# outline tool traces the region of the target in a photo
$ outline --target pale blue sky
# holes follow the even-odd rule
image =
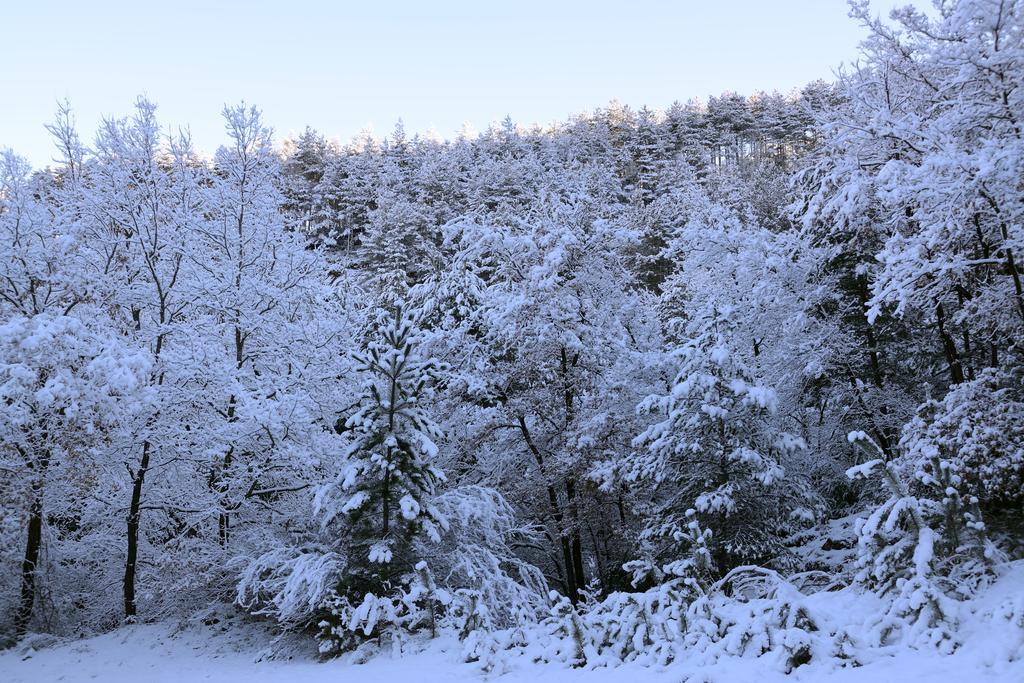
[[[839,63],[853,59],[863,31],[848,17],[845,0],[636,0],[575,2],[550,0],[384,2],[168,0],[164,2],[94,0],[90,1],[6,0],[0,42],[0,147],[12,147],[37,166],[48,163],[54,151],[42,124],[51,120],[57,98],[71,98],[83,139],[89,143],[101,115],[125,115],[140,92],[156,101],[164,124],[188,125],[198,146],[211,152],[222,139],[221,107],[244,99],[262,108],[278,139],[307,125],[346,141],[366,126],[385,136],[401,116],[409,133],[434,129],[443,137],[452,137],[465,122],[478,131],[509,113],[519,124],[545,123],[603,105],[614,98],[633,106],[667,107],[671,102],[732,90],[747,94],[758,89],[786,91],[816,78],[828,78]],[[875,0],[876,8],[886,14],[894,0]]]

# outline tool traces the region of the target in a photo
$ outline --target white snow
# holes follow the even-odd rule
[[[484,675],[474,665],[461,662],[459,644],[446,640],[433,641],[424,651],[397,657],[383,654],[361,665],[342,660],[318,662],[312,653],[297,655],[291,660],[259,661],[262,630],[222,632],[215,627],[192,625],[180,630],[171,623],[127,626],[98,637],[37,650],[20,648],[0,653],[0,679],[10,683],[86,682],[121,683],[182,683],[188,681],[216,681],[220,683],[311,683],[349,681],[364,683],[476,681],[499,680],[503,683],[558,683],[581,680],[590,683],[636,683],[640,681],[682,683],[759,683],[828,681],[838,683],[953,683],[983,681],[1018,683],[1024,679],[1024,660],[998,667],[988,665],[984,633],[977,634],[963,649],[950,656],[906,650],[893,655],[884,653],[860,668],[835,669],[807,664],[788,676],[772,669],[758,659],[736,658],[722,660],[709,667],[690,666],[684,661],[659,670],[636,665],[597,669],[573,669],[560,665],[513,661],[502,676]]]
[[[782,683],[827,681],[831,683],[972,683],[979,681],[1018,683],[1024,680],[1024,563],[1018,562],[979,598],[963,604],[962,646],[951,655],[939,655],[935,650],[886,647],[861,650],[864,666],[839,668],[836,658],[825,658],[797,668],[789,676],[779,671],[770,653],[761,656],[723,657],[710,664],[697,653],[665,667],[646,667],[635,662],[612,668],[571,668],[564,664],[536,664],[527,656],[506,656],[500,672],[484,674],[476,664],[463,662],[462,644],[448,636],[414,644],[401,654],[385,652],[358,664],[354,654],[327,661],[318,661],[311,639],[299,635],[269,646],[273,636],[267,628],[223,609],[203,620],[124,626],[110,633],[83,640],[52,643],[51,636],[31,636],[18,647],[0,653],[0,680],[9,683],[101,681],[105,683],[181,683],[185,681],[217,681],[223,683],[313,683],[357,680],[361,683],[476,681],[500,680],[504,683],[560,683],[573,680],[591,683],[636,683],[640,681],[683,683]],[[851,623],[882,609],[882,600],[853,590],[806,595],[804,602],[811,610],[837,623]]]

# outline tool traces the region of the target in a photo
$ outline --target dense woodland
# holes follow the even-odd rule
[[[645,658],[664,663],[688,650],[744,647],[762,631],[789,669],[819,655],[856,660],[856,649],[896,643],[956,648],[956,604],[984,587],[1024,544],[1024,69],[1023,4],[1012,0],[947,1],[933,19],[907,9],[880,23],[862,2],[851,7],[868,34],[859,63],[795,93],[725,94],[656,111],[614,104],[555,126],[524,129],[507,120],[480,135],[443,142],[404,132],[338,145],[311,129],[276,146],[256,108],[225,108],[226,142],[211,158],[159,125],[155,105],[141,98],[131,116],[106,120],[89,142],[76,133],[70,105],[50,125],[61,161],[40,171],[4,151],[0,174],[0,630],[12,642],[29,631],[85,636],[133,619],[158,620],[226,603],[314,639],[325,655],[454,630],[481,666],[538,638],[552,644],[542,656],[577,663]],[[859,633],[818,633],[799,596],[846,586],[884,596],[887,609]],[[765,598],[763,611],[726,618],[741,594]]]

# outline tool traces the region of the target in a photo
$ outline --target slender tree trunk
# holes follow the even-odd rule
[[[236,227],[238,239],[238,262],[234,281],[236,292],[236,296],[241,297],[241,282],[244,259],[243,247],[244,241],[244,185],[247,175],[243,173],[242,179],[243,187],[240,199],[241,206],[237,219]],[[231,505],[228,499],[229,485],[226,481],[221,483],[221,511],[219,517],[219,537],[221,546],[226,547],[229,541],[230,525],[230,513]],[[245,337],[240,325],[241,317],[240,311],[237,307],[234,311],[235,322],[234,327],[234,339],[235,363],[236,371],[240,370],[243,364]],[[223,477],[227,478],[233,462],[234,444],[227,451],[223,460]],[[232,394],[229,398],[229,403],[227,413],[227,421],[232,424],[235,420],[237,398]]]
[[[597,576],[602,588],[602,592],[606,592],[611,583],[611,577],[605,565],[604,559],[610,556],[608,545],[608,531],[601,529],[595,531],[593,527],[588,524],[588,530],[592,545],[594,549],[594,556]]]
[[[564,516],[558,501],[558,497],[555,488],[549,483],[545,483],[552,516],[559,538],[565,571],[567,589],[570,600],[574,605],[578,600],[578,585],[574,568],[573,555],[569,537],[566,532],[564,522]],[[547,478],[544,466],[543,456],[533,440],[525,421],[524,415],[517,415],[520,430],[529,449],[538,464],[542,477]]]
[[[384,472],[383,480],[382,513],[383,517],[382,536],[387,537],[390,527],[390,495],[391,471],[389,466]],[[398,399],[398,388],[397,369],[390,377],[388,413],[388,428],[390,433],[394,433],[395,425],[395,406]],[[392,449],[388,446],[386,454],[386,462],[390,465],[392,457]]]
[[[571,536],[571,554],[573,574],[576,584],[577,592],[585,587],[587,583],[583,565],[579,515],[575,489],[575,483],[571,476],[566,479],[565,485],[568,507],[573,519],[573,528]],[[560,349],[560,362],[563,385],[563,397],[565,409],[565,423],[567,431],[574,420],[574,393],[569,378],[570,368],[575,367],[580,356],[576,353],[570,360],[564,346]]]
[[[230,469],[233,464],[234,445],[230,445],[227,450],[222,461],[222,467],[215,487],[220,495],[220,503],[221,509],[218,520],[220,545],[225,548],[229,542],[230,528],[230,513],[231,505],[229,499],[230,484],[228,480]],[[231,394],[227,411],[227,420],[230,424],[235,421],[236,404],[237,400],[235,396]]]
[[[43,510],[42,491],[42,477],[41,472],[32,485],[32,500],[30,511],[25,553],[22,565],[20,599],[15,619],[15,637],[19,638],[25,634],[31,618],[35,595],[36,576],[41,545],[42,535]]]
[[[557,509],[557,498],[554,493],[554,489],[549,486],[549,495],[554,511],[555,522],[558,529],[561,549],[565,571],[568,594],[572,604],[577,604],[579,595],[579,585],[576,577],[569,537],[564,530],[564,526],[561,512]]]
[[[949,368],[951,380],[952,384],[959,384],[964,382],[964,371],[956,347],[955,342],[945,329],[945,315],[943,306],[940,302],[936,307],[937,328]]]
[[[570,477],[566,482],[566,491],[568,503],[574,522],[571,537],[571,549],[573,573],[576,583],[577,591],[586,587],[587,581],[585,576],[582,555],[582,548],[579,517],[575,493],[575,483]]]
[[[961,337],[963,345],[963,352],[962,356],[965,376],[967,380],[975,380],[974,362],[972,358],[972,345],[970,332],[966,324],[961,325]],[[957,289],[958,300],[960,308],[963,309],[965,302],[972,298],[972,294],[962,286],[958,284]]]
[[[123,583],[124,605],[125,619],[131,619],[136,615],[135,586],[138,550],[138,538],[140,522],[141,501],[144,479],[149,467],[151,446],[148,440],[143,442],[143,451],[139,466],[134,474],[132,493],[127,520],[127,555]]]
[[[1005,250],[1006,256],[1006,267],[1012,278],[1014,286],[1018,311],[1023,321],[1024,319],[1024,288],[1022,285],[1020,273],[1015,263],[1013,252],[1008,246]]]
[[[391,472],[388,468],[384,474],[383,480],[382,511],[383,518],[382,525],[382,536],[387,537],[390,527],[390,476]]]
[[[219,542],[222,547],[226,547],[228,545],[230,533],[230,505],[227,494],[229,488],[227,482],[221,481],[217,487],[221,495],[221,510],[218,516],[218,530]],[[233,447],[230,447],[225,455],[223,462],[223,472],[226,473],[232,465],[233,459]]]
[[[725,424],[724,420],[719,420],[718,424],[721,449],[718,462],[718,470],[715,485],[718,489],[723,488],[730,481],[729,462],[729,455],[730,451]],[[721,533],[717,529],[712,538],[713,544],[712,556],[718,571],[724,575],[728,570],[729,556]],[[724,528],[728,517],[724,511],[720,511],[717,515],[719,521],[720,529]]]
[[[867,344],[872,381],[879,390],[884,390],[884,380],[881,365],[879,345],[872,326],[865,321],[864,328],[865,337]],[[879,443],[887,457],[892,457],[891,444],[895,439],[896,435],[891,432],[886,423],[875,429],[876,437]],[[868,282],[866,276],[859,276],[858,281],[858,293],[862,309],[867,310],[868,292]],[[881,403],[878,408],[879,413],[884,417],[888,416],[889,412],[887,404]]]

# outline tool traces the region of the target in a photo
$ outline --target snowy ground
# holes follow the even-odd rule
[[[257,662],[257,648],[199,628],[177,633],[167,624],[127,627],[102,636],[28,653],[21,649],[0,654],[0,680],[10,683],[101,681],[108,683],[130,683],[207,681],[256,683],[315,682],[357,680],[361,683],[389,683],[393,682],[434,683],[456,680],[498,680],[504,683],[583,681],[598,683],[653,681],[712,683],[827,681],[858,683],[921,683],[991,681],[1018,683],[1024,680],[1024,661],[995,668],[986,664],[984,655],[967,648],[949,657],[905,651],[896,656],[885,656],[860,668],[830,670],[808,664],[788,676],[767,669],[755,659],[733,659],[698,671],[681,663],[660,671],[627,665],[615,669],[575,670],[559,666],[512,662],[511,670],[500,677],[484,676],[474,666],[460,662],[455,651],[444,652],[442,642],[425,652],[401,658],[379,657],[359,666],[338,661],[321,663],[309,659]]]
[[[831,683],[973,683],[977,681],[1024,683],[1024,634],[979,618],[967,620],[960,632],[964,645],[951,657],[904,649],[893,652],[879,651],[860,668],[837,668],[829,662],[812,663],[797,669],[789,677],[774,669],[768,657],[725,659],[710,667],[698,667],[683,661],[661,670],[628,665],[612,669],[578,670],[552,664],[535,664],[522,658],[510,661],[503,675],[483,675],[476,666],[460,661],[458,642],[436,640],[424,651],[399,657],[379,656],[362,665],[339,660],[322,663],[315,660],[311,647],[277,646],[277,657],[289,647],[295,654],[289,659],[269,659],[266,645],[270,636],[260,627],[230,618],[206,625],[201,621],[127,626],[99,637],[42,646],[42,638],[36,641],[38,649],[25,645],[0,653],[0,682],[13,683],[100,681],[107,683],[143,683],[204,681],[261,683],[358,681],[364,683],[475,681],[495,680],[504,683],[558,683],[576,681],[591,683],[635,683],[642,681],[681,683],[759,683],[827,681]],[[971,606],[976,615],[990,612],[1008,599],[1019,599],[1024,588],[1024,564],[1016,562],[1014,570]],[[832,610],[864,609],[866,597],[838,594],[813,596],[829,602]]]

